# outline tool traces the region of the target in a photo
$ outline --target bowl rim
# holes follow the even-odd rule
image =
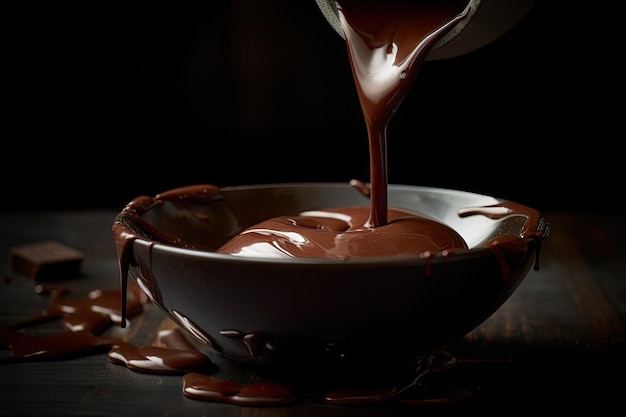
[[[387,267],[422,266],[436,265],[450,260],[461,261],[488,256],[494,252],[486,246],[475,246],[462,250],[458,249],[444,253],[424,254],[416,255],[412,254],[389,256],[382,256],[360,257],[341,259],[321,258],[272,258],[235,256],[231,254],[223,254],[202,249],[192,248],[187,248],[149,239],[142,236],[134,236],[133,247],[148,249],[153,252],[186,257],[215,262],[244,265],[257,264],[278,264],[282,265],[330,267],[335,268],[343,266],[347,268],[379,266],[383,264]],[[243,185],[237,185],[218,187],[221,192],[268,189],[289,188],[339,187],[344,188],[352,188],[348,183],[338,182],[321,182],[278,182]],[[462,190],[431,186],[400,184],[388,184],[388,189],[395,191],[401,191],[408,188],[412,191],[460,195],[476,198],[484,198],[493,204],[510,201],[485,194]],[[533,238],[526,238],[527,242]]]

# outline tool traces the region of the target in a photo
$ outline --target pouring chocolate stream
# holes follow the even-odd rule
[[[400,8],[396,2],[342,0],[337,3],[338,14],[345,37],[353,75],[368,133],[370,156],[371,208],[367,227],[377,227],[387,224],[387,128],[391,118],[408,92],[431,48],[445,33],[466,17],[470,10],[467,1],[425,1],[403,2]]]

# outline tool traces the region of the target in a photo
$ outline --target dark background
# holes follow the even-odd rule
[[[169,188],[207,182],[221,186],[272,182],[369,180],[369,166],[366,131],[352,79],[344,41],[329,26],[313,0],[260,2],[242,1],[220,2],[123,4],[108,2],[85,2],[79,5],[28,4],[5,6],[4,74],[5,122],[1,151],[2,211],[77,208],[120,208],[137,195],[154,195]],[[389,126],[389,182],[461,189],[508,198],[540,209],[620,211],[616,202],[624,175],[621,149],[623,101],[621,82],[622,45],[618,46],[617,27],[609,23],[618,10],[581,8],[577,3],[539,0],[517,26],[489,46],[460,57],[426,63],[408,96]]]

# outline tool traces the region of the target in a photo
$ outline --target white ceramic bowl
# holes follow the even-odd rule
[[[369,200],[346,183],[292,183],[228,187],[221,189],[219,199],[177,198],[198,186],[171,190],[154,197],[139,196],[119,213],[112,228],[115,238],[129,243],[120,253],[120,263],[128,263],[128,274],[166,315],[200,341],[229,358],[250,364],[276,364],[341,358],[358,362],[376,357],[410,358],[430,352],[458,340],[481,324],[505,302],[536,263],[539,250],[548,234],[548,223],[535,210],[513,203],[517,209],[493,219],[486,215],[459,216],[459,212],[472,207],[498,206],[507,201],[493,197],[455,190],[414,186],[388,185],[388,205],[422,213],[455,229],[467,242],[469,250],[456,252],[450,255],[383,257],[341,260],[244,258],[211,251],[244,228],[271,217],[322,208],[369,205]]]

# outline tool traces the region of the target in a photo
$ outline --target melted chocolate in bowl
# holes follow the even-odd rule
[[[418,255],[430,252],[435,253],[467,248],[463,238],[451,228],[426,217],[395,209],[387,210],[388,223],[375,229],[367,226],[368,210],[362,207],[339,207],[337,208],[304,212],[296,216],[282,216],[263,221],[245,230],[218,249],[218,253],[252,257],[293,258],[323,258],[346,259],[375,256]]]

